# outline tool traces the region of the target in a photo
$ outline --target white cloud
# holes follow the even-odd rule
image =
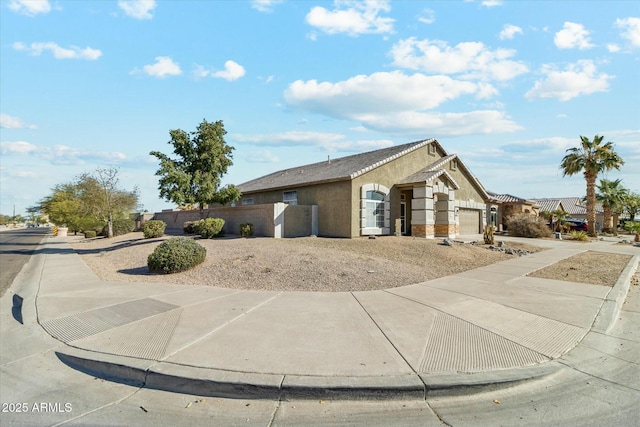
[[[272,12],[275,5],[282,3],[283,0],[251,0],[252,8],[253,8],[261,12],[268,13]]]
[[[276,163],[280,161],[278,157],[268,150],[261,150],[257,151],[253,151],[245,152],[243,156],[246,161],[253,163]]]
[[[225,70],[221,71],[214,72],[210,75],[215,78],[220,78],[224,79],[228,81],[233,81],[242,77],[246,74],[244,67],[235,62],[231,60],[225,61]]]
[[[71,46],[68,48],[64,48],[53,42],[39,42],[28,45],[21,42],[16,42],[12,45],[14,49],[20,51],[27,51],[30,55],[37,56],[41,55],[45,51],[51,51],[55,59],[75,59],[96,60],[103,54],[100,50],[87,47],[83,49],[76,46]]]
[[[577,138],[555,137],[547,137],[521,141],[517,141],[509,144],[503,145],[501,149],[508,153],[515,154],[530,154],[530,153],[546,155],[549,153],[562,154],[568,149],[577,145]]]
[[[389,12],[391,8],[388,0],[366,0],[362,1],[348,0],[334,0],[335,10],[329,10],[319,6],[313,7],[306,16],[306,20],[308,24],[328,34],[332,34],[345,33],[351,36],[357,36],[363,34],[372,34],[391,33],[393,30],[394,19],[387,17],[379,16],[383,12]]]
[[[523,34],[523,30],[519,27],[511,24],[505,24],[503,27],[502,31],[500,32],[499,37],[502,40],[509,39],[513,39],[513,37],[517,34]]]
[[[155,57],[156,63],[143,66],[143,72],[151,76],[158,77],[165,77],[169,75],[180,75],[182,71],[177,63],[174,63],[170,57],[162,56]],[[141,72],[135,68],[131,73],[136,73]]]
[[[406,75],[398,71],[388,73],[380,72],[369,76],[361,75],[337,83],[310,81],[296,81],[289,85],[284,95],[285,100],[291,107],[340,119],[356,121],[366,128],[386,132],[409,133],[421,136],[427,128],[430,134],[447,135],[458,135],[484,133],[513,132],[522,128],[500,111],[492,110],[483,110],[459,113],[425,112],[439,106],[444,102],[466,95],[473,95],[479,98],[486,98],[496,93],[494,87],[485,83],[477,84],[467,81],[454,80],[446,76],[427,76],[422,74]]]
[[[462,42],[451,48],[446,42],[435,40],[417,40],[414,36],[400,41],[393,46],[390,53],[393,59],[393,64],[400,67],[432,73],[451,74],[461,74],[463,78],[468,78],[505,81],[527,72],[528,68],[525,64],[509,59],[515,55],[517,51],[510,49],[499,49],[492,51],[480,42]]]
[[[233,81],[243,77],[246,73],[244,67],[231,60],[225,61],[225,70],[215,71],[207,69],[201,65],[197,65],[193,72],[194,77],[197,79],[208,77],[224,79],[228,81]],[[272,80],[272,76],[270,76],[266,79],[266,83],[268,83]]]
[[[590,60],[581,60],[574,64],[569,64],[564,71],[558,70],[555,66],[547,64],[543,66],[542,71],[545,76],[545,78],[536,82],[533,88],[528,91],[524,96],[528,99],[543,98],[555,98],[561,101],[567,101],[578,96],[591,94],[597,92],[606,92],[609,87],[608,81],[614,77],[605,73],[597,73],[595,64]]]
[[[347,80],[334,83],[312,80],[306,81],[298,80],[289,85],[284,94],[285,100],[290,106],[309,111],[342,118],[349,118],[356,114],[367,112],[383,113],[387,112],[432,109],[449,100],[455,99],[463,95],[475,95],[482,89],[472,82],[455,80],[447,76],[429,76],[422,74],[407,75],[399,71],[392,72],[380,72],[369,75],[358,75]]]
[[[428,113],[416,111],[409,111],[386,114],[382,113],[357,115],[354,119],[361,121],[367,128],[384,132],[398,132],[421,136],[428,130],[429,135],[454,136],[480,134],[508,133],[517,131],[523,128],[513,121],[503,112],[492,110],[478,110],[461,113]]]
[[[494,7],[502,5],[502,0],[484,0],[480,3],[485,7]]]
[[[427,8],[423,10],[421,14],[418,16],[418,20],[423,23],[426,24],[433,24],[435,21],[435,11]]]
[[[156,6],[156,0],[119,0],[118,3],[119,8],[124,11],[126,15],[136,19],[152,19],[153,17],[152,13]]]
[[[15,141],[13,142],[0,142],[0,153],[4,155],[15,154],[27,154],[39,151],[38,150],[38,147],[30,143],[23,141]]]
[[[27,125],[19,118],[2,113],[0,116],[0,128],[11,129],[22,129],[24,128],[34,129],[38,128],[34,125]]]
[[[75,148],[63,145],[45,146],[39,146],[23,141],[14,141],[12,142],[0,142],[0,153],[3,155],[35,155],[54,164],[78,164],[86,162],[96,162],[112,164],[119,164],[127,161],[126,155],[120,152],[100,151],[95,151]]]
[[[636,47],[640,47],[640,18],[634,17],[630,17],[622,19],[617,19],[615,24],[617,28],[624,30],[621,34],[621,37],[625,38],[631,42],[632,46]]]
[[[347,140],[345,135],[341,134],[306,131],[291,131],[271,134],[244,135],[240,134],[233,135],[235,140],[242,142],[260,146],[283,147],[292,147],[297,146],[312,147],[316,147],[328,152],[343,151],[361,151],[372,150],[392,146],[394,141],[388,140],[361,140],[353,141]]]
[[[45,14],[50,12],[51,8],[48,0],[11,0],[8,6],[11,11],[29,16],[34,16],[41,13]]]
[[[607,44],[607,50],[611,53],[616,53],[620,51],[622,49],[618,45],[611,43],[612,44]]]
[[[554,38],[554,42],[557,47],[561,49],[570,49],[577,48],[581,50],[588,49],[594,47],[590,42],[589,36],[590,32],[586,30],[582,24],[580,24],[569,22],[565,22],[562,30],[556,33]]]

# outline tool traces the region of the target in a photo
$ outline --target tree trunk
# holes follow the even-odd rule
[[[603,232],[605,232],[610,233],[612,229],[612,209],[611,207],[607,205],[603,205]]]
[[[585,170],[584,176],[587,183],[586,206],[587,234],[592,237],[596,237],[596,204],[595,189],[596,183],[597,173],[593,173]]]
[[[109,214],[108,219],[108,223],[107,237],[109,238],[113,238],[113,227],[112,216],[113,215]]]

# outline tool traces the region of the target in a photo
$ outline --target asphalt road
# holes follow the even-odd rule
[[[8,230],[0,232],[0,297],[2,297],[29,258],[33,254],[40,242],[49,231],[49,227],[38,227],[34,228],[27,228],[12,230]]]

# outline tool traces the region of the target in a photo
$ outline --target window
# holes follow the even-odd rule
[[[365,215],[366,221],[366,227],[370,227],[383,228],[384,226],[385,203],[384,202],[385,196],[383,193],[375,191],[366,191],[366,211]]]
[[[296,205],[297,205],[297,191],[286,191],[284,192],[283,193],[283,203],[287,204]]]
[[[457,160],[451,160],[450,165],[450,169],[455,171],[455,169],[456,171],[458,166],[457,164]]]
[[[254,199],[252,198],[242,198],[242,205],[253,205],[254,203]]]

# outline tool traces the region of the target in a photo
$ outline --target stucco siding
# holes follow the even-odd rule
[[[350,215],[351,197],[351,181],[345,180],[297,187],[253,193],[243,193],[242,198],[251,198],[255,204],[283,202],[283,191],[297,191],[297,205],[318,205],[318,235],[329,237],[351,237],[351,219]]]
[[[363,185],[372,183],[382,185],[390,189],[390,234],[395,234],[395,219],[400,218],[400,197],[401,191],[394,185],[401,180],[423,169],[429,164],[433,163],[443,156],[436,152],[430,153],[427,145],[359,176],[354,179],[351,191],[352,204],[351,205],[351,214],[353,218],[360,218],[360,190]],[[360,225],[359,221],[354,221],[351,227],[350,234],[353,238],[360,236]]]

